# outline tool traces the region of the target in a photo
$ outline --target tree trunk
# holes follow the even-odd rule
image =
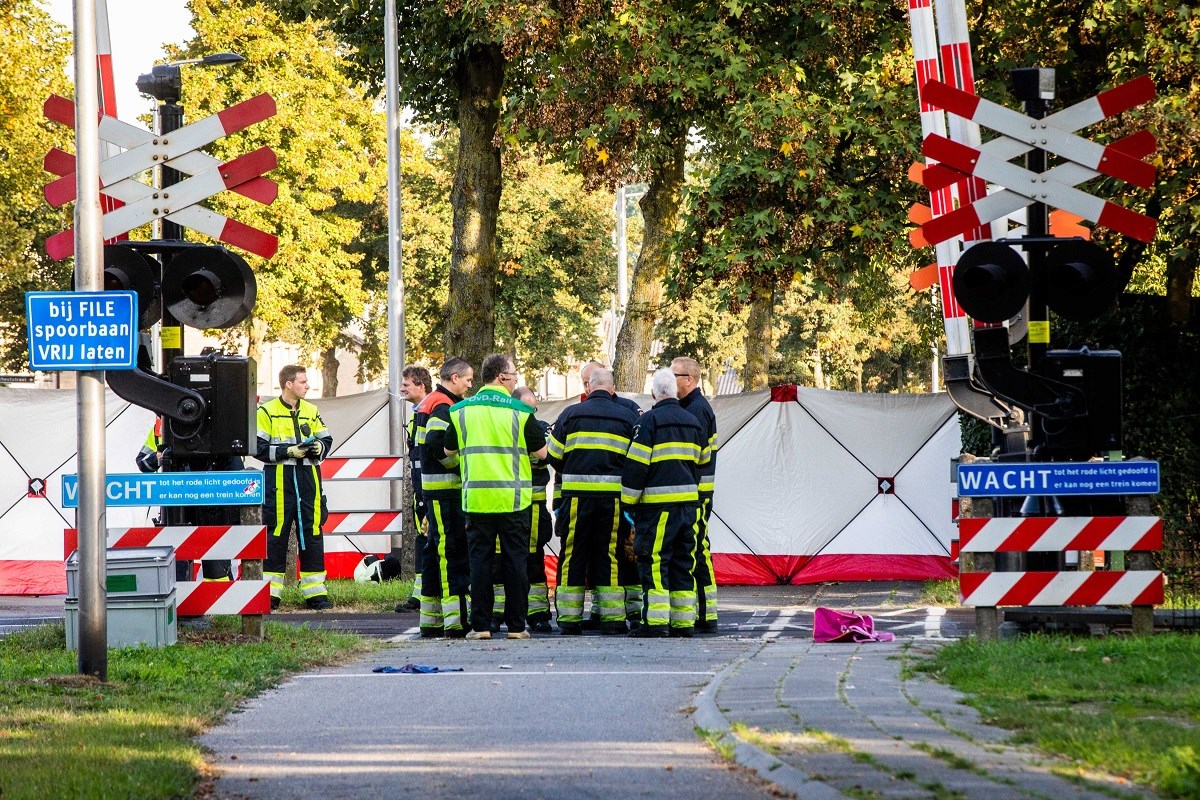
[[[340,362],[336,354],[336,346],[332,345],[322,352],[322,398],[337,397],[338,381],[338,373]]]
[[[475,45],[458,63],[456,78],[460,93],[458,112],[459,139],[458,160],[452,192],[453,227],[446,334],[446,356],[460,356],[479,369],[484,357],[495,350],[495,316],[494,307],[498,270],[496,230],[501,188],[501,152],[494,143],[499,117],[499,102],[503,83],[505,64],[499,45]]]
[[[674,139],[671,156],[652,177],[648,190],[639,203],[645,222],[642,248],[630,279],[630,290],[624,321],[617,338],[614,365],[614,375],[617,389],[621,391],[643,392],[654,330],[663,296],[663,282],[670,256],[668,240],[676,228],[680,205],[680,190],[683,184],[686,153],[686,132],[680,132]]]
[[[265,322],[255,317],[252,317],[247,328],[247,356],[254,359],[256,363],[262,361],[263,346],[267,330],[267,326]]]
[[[768,387],[770,362],[773,353],[772,320],[775,292],[774,285],[755,284],[751,290],[745,342],[746,346],[745,390],[751,391]]]
[[[1187,330],[1189,324],[1193,290],[1196,273],[1196,260],[1190,253],[1183,257],[1168,257],[1166,267],[1166,296],[1168,320],[1172,328],[1178,331]]]

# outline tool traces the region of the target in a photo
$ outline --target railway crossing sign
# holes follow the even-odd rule
[[[923,154],[943,164],[925,170],[921,180],[932,189],[969,177],[979,177],[1005,188],[924,223],[920,229],[926,241],[936,244],[1011,213],[1032,202],[1044,202],[1146,243],[1155,237],[1156,220],[1076,188],[1080,184],[1102,174],[1145,188],[1151,187],[1157,174],[1154,166],[1140,160],[1157,146],[1152,135],[1144,131],[1105,147],[1076,134],[1077,130],[1124,112],[1155,97],[1155,87],[1145,75],[1039,120],[932,79],[921,88],[922,100],[998,132],[1001,136],[976,148],[933,133],[924,138]],[[1065,160],[1063,164],[1040,174],[1008,162],[1036,147]]]
[[[156,219],[166,219],[268,259],[277,249],[277,237],[203,208],[198,203],[227,188],[264,204],[273,202],[279,190],[275,182],[261,176],[277,166],[276,154],[267,146],[224,163],[199,151],[200,147],[273,116],[277,108],[270,95],[264,93],[166,134],[152,134],[103,114],[98,124],[101,139],[128,149],[101,162],[101,188],[105,194],[125,204],[103,215],[103,237],[108,240]],[[45,197],[52,206],[60,206],[75,199],[74,158],[59,149],[51,149],[44,162],[46,170],[61,176],[45,186]],[[168,188],[156,189],[137,180],[133,177],[161,164],[194,176]],[[74,124],[74,107],[70,101],[53,95],[43,107],[46,118],[68,125]],[[68,229],[46,239],[47,254],[57,260],[73,255],[74,231]]]

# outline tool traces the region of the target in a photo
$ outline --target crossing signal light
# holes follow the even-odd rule
[[[173,317],[184,325],[200,329],[218,329],[232,327],[248,318],[256,302],[257,290],[255,277],[247,262],[239,255],[219,246],[154,241],[150,242],[125,242],[106,245],[104,251],[104,289],[134,291],[138,297],[139,329],[147,329],[160,321],[164,304]],[[159,253],[165,263],[165,267],[150,253]]]
[[[112,291],[131,291],[136,293],[139,313],[138,325],[141,330],[149,328],[159,321],[161,314],[161,306],[159,300],[159,263],[154,259],[126,246],[112,244],[104,246],[104,289]]]
[[[981,242],[965,251],[956,265],[953,277],[953,288],[959,304],[972,318],[985,322],[996,323],[1009,320],[1023,309],[1030,290],[1030,272],[1022,257],[1012,247],[996,242]]]
[[[1015,248],[999,242],[981,242],[966,250],[955,267],[953,286],[958,303],[971,317],[982,322],[997,323],[1009,320],[1021,312],[1028,298],[1032,279],[1030,269]],[[1113,258],[1109,252],[1096,244],[1078,239],[1067,239],[1049,247],[1043,260],[1046,302],[1050,309],[1063,318],[1078,321],[1093,319],[1108,309],[1113,303],[1119,290]]]
[[[1107,250],[1093,243],[1079,240],[1068,240],[1053,247],[1047,255],[1047,303],[1054,312],[1067,319],[1081,321],[1092,319],[1102,314],[1113,305],[1119,290],[1113,258]]]
[[[239,255],[219,246],[198,246],[184,249],[168,261],[163,271],[162,295],[167,308],[174,318],[186,325],[200,329],[233,327],[248,318],[256,301],[256,280],[247,262]]]

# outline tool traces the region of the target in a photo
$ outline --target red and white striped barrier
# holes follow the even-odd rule
[[[270,613],[270,586],[267,580],[238,580],[234,581],[189,581],[176,583],[177,614],[181,617],[190,617],[210,615],[264,615]]]
[[[403,523],[401,512],[388,511],[378,512],[331,512],[323,528],[324,534],[391,533],[402,533]]]
[[[242,525],[209,526],[185,526],[109,528],[107,532],[107,547],[112,548],[171,546],[178,560],[263,560],[266,556],[266,526]],[[69,528],[64,531],[64,549],[67,556],[78,547],[77,529]]]
[[[926,100],[921,89],[927,82],[941,78],[936,26],[931,0],[909,0],[909,17],[913,43],[916,80],[923,136],[947,133],[945,114]],[[951,279],[960,248],[957,244],[944,240],[935,244],[936,262],[948,353],[952,355],[971,352],[968,322],[954,295]],[[949,185],[931,192],[930,208],[934,218],[949,213],[954,207],[953,190]]]
[[[320,463],[322,480],[387,479],[401,479],[403,475],[403,456],[364,456],[360,457],[329,457]]]
[[[1119,572],[1106,571],[1102,572],[1039,572],[959,573],[962,604],[981,607],[1017,606],[1155,605],[1163,601],[1163,575],[1157,571],[1137,571]]]
[[[1057,552],[1069,550],[1153,551],[1162,549],[1162,520],[1157,517],[1064,517],[969,519],[959,519],[960,551],[967,553],[1012,552]]]

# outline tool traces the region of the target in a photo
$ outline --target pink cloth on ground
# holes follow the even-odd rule
[[[819,643],[842,642],[892,642],[895,637],[893,633],[884,631],[875,632],[873,618],[869,615],[840,611],[819,606],[814,613],[814,641]]]

